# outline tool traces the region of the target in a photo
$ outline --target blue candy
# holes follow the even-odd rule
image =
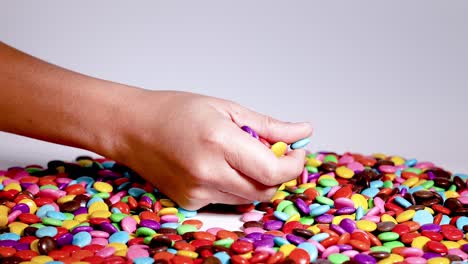
[[[276,218],[282,221],[286,221],[291,217],[287,214],[282,212],[276,211],[273,213]]]
[[[309,214],[311,216],[318,216],[324,214],[328,211],[330,210],[330,206],[328,205],[321,205],[311,210]]]
[[[230,262],[230,255],[228,253],[221,251],[222,252],[218,252],[213,255],[215,257],[219,260],[220,260],[221,264],[229,264]]]
[[[55,207],[49,204],[48,204],[41,206],[36,212],[36,216],[40,217],[38,218],[42,218],[46,217],[47,213],[47,212],[51,211],[55,211],[56,210]]]
[[[361,194],[364,195],[365,195],[369,197],[374,197],[378,194],[380,190],[378,188],[374,188],[370,187],[372,188],[367,188],[362,191]]]
[[[67,219],[66,215],[64,213],[55,211],[48,211],[46,214],[47,217],[63,221]]]
[[[294,150],[295,149],[303,148],[304,147],[310,143],[310,138],[306,138],[299,140],[295,142],[292,144],[291,144],[290,148]]]
[[[133,259],[133,263],[136,264],[150,264],[154,263],[154,259],[150,257],[140,257]]]
[[[91,235],[87,232],[84,231],[76,233],[73,237],[72,244],[77,246],[82,247],[89,245],[91,243],[92,239]]]
[[[319,233],[311,237],[311,239],[316,241],[319,242],[320,242],[326,239],[330,236],[328,233]]]
[[[11,240],[18,241],[20,238],[20,236],[15,233],[7,232],[9,233],[6,233],[0,234],[0,240]]]
[[[462,216],[458,218],[456,222],[456,225],[458,229],[463,230],[463,226],[468,225],[468,217],[466,216]]]
[[[35,235],[39,238],[46,237],[44,236],[54,237],[58,232],[57,228],[52,226],[46,226],[39,228],[35,233]]]
[[[113,233],[108,239],[109,243],[114,243],[114,242],[126,244],[129,241],[130,237],[128,232],[124,231],[120,231]]]
[[[432,214],[425,210],[417,210],[413,218],[413,221],[418,222],[421,226],[425,224],[432,224],[433,222],[433,218]]]
[[[290,244],[290,242],[286,239],[282,237],[274,237],[273,240],[275,244],[276,245],[280,247],[281,246],[285,244]]]
[[[304,249],[309,254],[310,258],[310,262],[313,262],[317,260],[318,255],[318,251],[317,247],[313,244],[308,242],[305,242],[300,244],[296,247],[299,248]]]
[[[178,212],[182,214],[187,218],[195,217],[197,215],[197,211],[189,210],[187,210],[183,208],[178,208]]]
[[[395,197],[394,201],[405,208],[407,208],[411,206],[412,204],[408,201],[402,197],[400,196],[396,196],[398,197]]]

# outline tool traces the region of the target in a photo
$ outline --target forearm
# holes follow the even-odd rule
[[[117,96],[117,90],[119,94],[126,93],[127,87],[75,73],[47,63],[13,49],[0,42],[0,112],[0,130],[21,135],[99,152],[105,152],[114,149],[112,137],[119,120],[114,119],[125,96]]]

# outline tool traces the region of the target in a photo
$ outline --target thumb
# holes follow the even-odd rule
[[[278,120],[266,115],[261,114],[241,106],[236,105],[234,111],[232,111],[231,116],[232,120],[239,126],[247,125],[257,132],[260,136],[270,142],[275,142],[282,141],[289,144],[312,135],[313,130],[311,124],[306,122],[298,123],[285,122]]]

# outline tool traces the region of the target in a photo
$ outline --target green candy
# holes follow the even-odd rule
[[[422,170],[418,168],[412,167],[404,169],[404,172],[409,172],[413,173],[418,174],[418,175],[422,173]]]
[[[293,204],[294,203],[288,200],[284,200],[280,202],[277,206],[276,210],[282,212],[283,212],[284,209],[288,206]]]
[[[127,214],[119,213],[113,213],[112,215],[111,213],[110,219],[113,223],[117,223],[121,222],[122,219],[128,216]]]
[[[142,197],[145,196],[149,197],[152,201],[153,203],[154,204],[157,200],[154,194],[150,193],[146,193],[142,195]]]
[[[152,229],[145,227],[139,227],[136,231],[136,235],[139,236],[152,236],[156,234],[156,233],[157,232]]]
[[[338,162],[337,157],[334,155],[326,155],[323,160],[324,163],[333,163],[337,164]]]
[[[373,208],[374,206],[374,201],[372,197],[368,199],[368,206],[369,208]]]
[[[378,235],[379,240],[384,241],[393,241],[398,239],[399,238],[399,234],[394,232],[383,232]]]
[[[301,224],[306,225],[312,225],[314,222],[314,217],[312,216],[303,216],[305,217],[301,217],[299,221]]]
[[[323,178],[318,181],[319,184],[325,187],[331,187],[338,186],[339,184],[337,180],[330,178]]]
[[[186,217],[182,213],[178,212],[176,214],[178,218],[178,222],[180,223],[184,221]]]
[[[48,217],[44,217],[43,219],[42,217],[42,222],[44,225],[55,226],[62,226],[63,222],[63,221],[56,219]]]
[[[311,166],[307,166],[305,167],[309,173],[318,173],[318,168]]]
[[[330,205],[330,206],[334,205],[334,201],[331,199],[327,197],[323,196],[317,196],[316,199],[317,202],[323,205]]]
[[[292,192],[296,193],[294,194],[300,194],[305,192],[306,188],[298,188]]]
[[[129,196],[124,196],[121,200],[121,202],[126,203],[128,203],[128,200]]]
[[[445,189],[441,187],[434,186],[431,188],[435,188],[433,189],[438,192],[443,191],[445,191]]]
[[[153,238],[153,236],[146,236],[148,237],[144,237],[143,242],[143,243],[147,245],[150,244],[150,243]]]
[[[121,231],[120,225],[117,223],[112,223],[113,226],[119,231]]]
[[[67,212],[63,213],[65,216],[67,221],[68,220],[73,220],[74,219],[74,215],[71,213],[65,213]]]
[[[456,191],[457,188],[456,185],[451,185],[448,190],[451,191]]]
[[[394,248],[399,247],[403,247],[405,246],[402,242],[398,241],[390,241],[392,242],[387,242],[383,243],[383,247],[384,246],[390,249],[390,251]]]
[[[189,232],[193,232],[197,231],[197,228],[195,226],[191,225],[180,225],[177,229],[177,233],[180,235],[182,235]]]
[[[299,214],[299,212],[297,208],[296,208],[294,204],[292,204],[290,205],[285,208],[284,208],[283,212],[289,215],[290,216],[294,215]]]
[[[95,197],[99,197],[103,199],[108,199],[110,197],[110,193],[97,193],[92,196],[93,198]]]
[[[310,158],[316,158],[317,156],[317,154],[316,153],[313,153],[309,154],[305,157]]]
[[[31,167],[29,168],[24,169],[30,174],[37,172],[41,172],[42,170],[43,169]]]
[[[386,252],[391,253],[391,249],[385,246],[373,246],[375,247],[371,247],[370,250],[373,252]]]
[[[336,264],[340,264],[350,260],[351,259],[347,256],[343,254],[337,253],[333,254],[330,254],[328,257],[328,259],[331,263]]]
[[[58,190],[58,187],[54,185],[44,185],[39,188],[41,190],[49,189]]]
[[[393,188],[393,184],[392,181],[385,181],[383,185],[384,188]]]
[[[220,246],[228,248],[230,248],[234,241],[232,238],[224,238],[226,239],[221,239],[213,242],[213,245]]]
[[[433,187],[434,185],[434,181],[432,180],[428,180],[430,181],[427,181],[421,184],[422,185],[419,185],[425,189],[429,189]]]
[[[39,229],[40,228],[45,227],[45,225],[40,223],[34,223],[36,224],[31,224],[30,227],[34,227]]]

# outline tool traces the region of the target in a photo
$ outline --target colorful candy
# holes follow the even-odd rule
[[[182,209],[125,166],[106,159],[93,159],[89,157],[78,157],[75,163],[52,161],[44,168],[34,165],[25,168],[15,167],[0,172],[0,263],[113,263],[235,263],[362,263],[366,264],[407,263],[446,263],[468,260],[468,175],[451,173],[431,163],[380,154],[369,156],[352,153],[340,155],[330,152],[306,153],[304,172],[295,180],[282,184],[270,202],[259,202],[249,205],[223,208],[242,212],[242,231],[231,231],[218,227],[204,227],[200,220],[195,219],[198,212]],[[243,130],[272,150],[278,158],[288,153],[288,146],[284,141],[271,144],[245,125]],[[308,138],[290,144],[289,149],[302,148],[310,142]]]

